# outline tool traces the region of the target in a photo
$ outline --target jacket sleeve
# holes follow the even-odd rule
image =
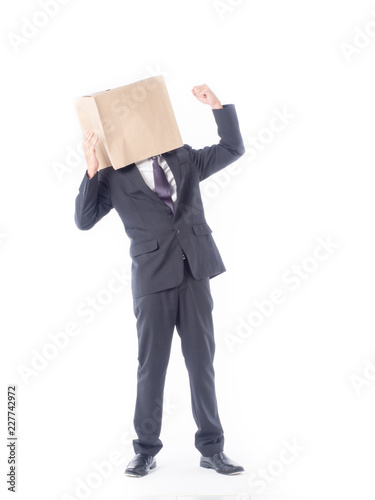
[[[201,149],[194,149],[187,145],[183,145],[187,149],[191,160],[198,170],[200,181],[203,180],[234,162],[245,153],[245,149],[239,126],[236,110],[234,104],[225,104],[222,109],[212,109],[218,128],[218,134],[220,138],[219,143],[211,146],[207,146]]]
[[[87,230],[91,228],[110,211],[113,207],[111,200],[110,188],[103,174],[99,171],[90,179],[86,171],[84,177],[79,188],[79,192],[75,201],[75,210],[74,219],[78,228],[82,230]]]

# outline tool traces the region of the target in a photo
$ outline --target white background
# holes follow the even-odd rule
[[[2,490],[6,490],[6,385],[18,385],[18,498],[62,499],[83,498],[127,498],[138,495],[232,495],[236,498],[374,498],[375,345],[373,304],[374,264],[374,106],[375,3],[361,0],[225,0],[153,1],[79,0],[55,4],[55,15],[41,17],[41,2],[20,0],[1,6],[2,19],[0,260],[1,274],[1,362]],[[199,468],[199,454],[194,447],[195,426],[191,412],[188,379],[176,333],[165,393],[167,403],[157,470],[139,481],[122,474],[133,453],[132,445],[136,374],[136,335],[129,281],[111,298],[106,291],[115,273],[127,277],[130,269],[128,242],[118,215],[113,211],[90,231],[79,231],[74,223],[74,201],[87,165],[79,151],[82,135],[73,105],[73,97],[130,83],[155,74],[164,74],[184,142],[198,148],[218,141],[211,109],[197,102],[190,92],[194,85],[207,83],[224,103],[235,103],[247,152],[238,163],[237,175],[213,176],[202,185],[208,220],[228,271],[211,281],[217,346],[215,364],[219,410],[225,433],[227,454],[245,467],[246,475],[227,477]],[[269,299],[274,288],[285,298],[250,332],[249,322],[256,309],[255,302]],[[105,297],[109,302],[89,320],[78,312],[90,298]],[[44,25],[22,43],[11,42],[32,21]],[[290,115],[279,132],[265,131],[278,113]],[[288,281],[294,265],[304,267],[295,290]],[[112,460],[117,449],[117,462],[98,473],[95,465]],[[332,243],[331,253],[316,252],[321,240]],[[72,321],[79,329],[74,337],[61,334]],[[52,337],[65,339],[65,347],[51,351]],[[287,451],[288,443],[297,447],[294,455]],[[258,480],[264,468],[268,479]]]

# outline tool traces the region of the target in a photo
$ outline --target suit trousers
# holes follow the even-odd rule
[[[199,280],[193,278],[186,258],[183,281],[176,287],[134,298],[133,303],[137,326],[138,346],[137,394],[134,418],[134,425],[138,438],[132,441],[135,453],[144,453],[155,456],[159,452],[163,445],[160,439],[164,385],[170,354],[173,334],[175,326],[181,341],[181,347],[188,373],[191,393],[191,401],[193,417],[198,429],[195,435],[195,446],[203,456],[209,456],[224,450],[224,436],[218,412],[215,388],[215,377],[213,364],[215,349],[214,333],[212,316],[213,302],[208,278]]]

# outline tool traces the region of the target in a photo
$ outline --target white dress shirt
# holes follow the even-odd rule
[[[155,188],[153,170],[152,159],[148,158],[139,162],[135,162],[135,163],[145,182],[151,190],[155,192]],[[170,185],[171,191],[171,197],[173,202],[175,202],[177,197],[177,188],[175,180],[172,172],[169,166],[165,160],[159,154],[157,157],[159,165],[163,168],[167,179]]]

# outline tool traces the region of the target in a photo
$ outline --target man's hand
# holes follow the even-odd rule
[[[89,177],[91,178],[95,175],[99,167],[99,163],[95,151],[95,146],[98,140],[98,137],[94,137],[94,131],[89,131],[84,138],[83,143],[83,150],[85,155],[87,166],[87,172]]]
[[[204,85],[194,86],[192,90],[193,95],[201,102],[204,104],[208,104],[213,109],[220,109],[223,107],[220,102],[218,98],[216,96],[206,84],[202,84]]]

